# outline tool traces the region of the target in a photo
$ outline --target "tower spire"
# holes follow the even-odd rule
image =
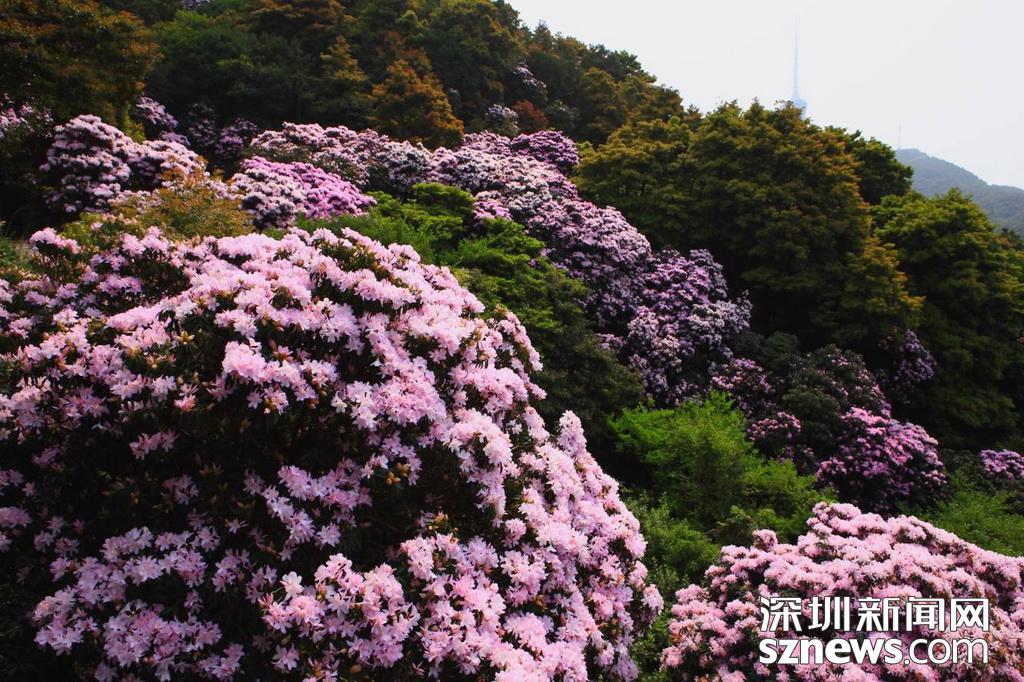
[[[795,17],[794,22],[794,50],[793,73],[793,89],[791,99],[792,103],[806,116],[807,108],[807,102],[799,95],[799,44],[798,21]]]

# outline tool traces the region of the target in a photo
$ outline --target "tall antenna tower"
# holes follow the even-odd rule
[[[794,22],[794,47],[793,70],[793,89],[791,99],[792,104],[800,109],[803,115],[807,116],[807,101],[800,96],[799,89],[799,44],[798,21],[795,17]]]

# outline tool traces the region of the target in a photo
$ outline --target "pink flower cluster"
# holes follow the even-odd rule
[[[529,134],[519,135],[511,141],[511,149],[535,159],[552,165],[564,174],[569,175],[579,163],[579,155],[575,142],[564,134],[557,131],[548,130]]]
[[[161,140],[178,143],[186,147],[190,146],[188,139],[177,131],[179,125],[177,120],[162,104],[151,98],[143,96],[133,105],[132,116],[142,124],[147,138],[153,140]]]
[[[301,124],[285,123],[280,131],[264,131],[252,140],[250,147],[252,152],[276,161],[304,161],[341,176],[361,187],[403,193],[413,184],[424,181],[432,153],[421,145],[394,141],[371,130],[357,132],[343,126],[325,128],[315,124]]]
[[[204,165],[200,157],[179,143],[165,140],[156,140],[137,143],[121,131],[92,115],[81,115],[56,128],[53,141],[41,170],[56,177],[57,187],[48,198],[51,205],[69,214],[75,214],[84,210],[103,209],[117,201],[125,192],[153,189],[166,182],[203,171]]]
[[[283,228],[292,225],[299,214],[312,218],[326,218],[344,215],[363,214],[376,201],[358,190],[354,185],[338,176],[304,162],[273,162],[257,156],[243,162],[241,170],[228,181],[230,189],[240,197],[242,207],[252,213],[258,228],[274,227]]]
[[[529,401],[543,395],[529,377],[540,361],[514,315],[485,320],[482,305],[445,269],[422,265],[408,246],[385,247],[353,232],[291,231],[279,240],[260,234],[171,243],[155,227],[143,234],[127,234],[92,256],[50,230],[32,240],[55,274],[12,283],[0,279],[0,511],[0,549],[37,604],[32,615],[39,645],[93,664],[95,678],[158,677],[340,679],[366,671],[389,678],[474,676],[510,680],[633,678],[629,644],[662,606],[657,590],[647,582],[639,524],[618,497],[617,485],[589,455],[578,418],[567,412],[553,437]]]
[[[671,644],[661,658],[671,677],[679,679],[871,680],[887,679],[1024,681],[1024,559],[1007,557],[980,548],[913,517],[886,518],[860,512],[855,506],[818,504],[805,533],[795,544],[780,544],[772,531],[757,531],[753,547],[724,547],[720,560],[706,572],[706,587],[692,585],[678,592],[669,627]],[[846,665],[802,665],[770,668],[758,662],[758,640],[764,636],[811,639],[898,637],[906,643],[916,639],[982,638],[990,644],[990,662],[962,662],[943,665],[850,663]],[[962,627],[955,632],[919,626],[908,631],[880,632],[869,624],[865,633],[808,630],[811,598],[826,595],[853,599],[852,625],[858,625],[865,598],[931,598],[945,600],[979,597],[990,601],[990,630]],[[805,630],[761,633],[760,597],[801,597]]]
[[[995,480],[1005,482],[1024,482],[1024,455],[1014,451],[1004,450],[983,450],[979,454],[985,473]]]

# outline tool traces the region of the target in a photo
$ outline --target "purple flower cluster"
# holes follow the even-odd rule
[[[256,225],[261,228],[274,227],[282,228],[291,226],[299,214],[312,218],[326,218],[344,215],[359,215],[376,202],[361,192],[351,183],[334,174],[303,162],[273,162],[257,156],[243,162],[240,172],[230,179],[229,187],[240,199],[242,207],[253,214]]]
[[[678,592],[669,627],[671,645],[663,651],[662,662],[672,678],[683,679],[712,679],[735,682],[751,679],[822,680],[876,680],[887,679],[1024,681],[1024,559],[1007,557],[980,548],[913,517],[883,518],[848,505],[821,504],[815,508],[808,531],[793,544],[780,544],[772,531],[756,531],[753,547],[724,547],[720,560],[706,572],[706,587],[692,585]],[[777,632],[779,639],[848,638],[854,633],[805,630],[810,618],[810,600],[823,595],[852,598],[852,625],[856,627],[866,616],[864,638],[897,637],[906,645],[916,639],[984,639],[991,649],[988,662],[960,660],[942,665],[856,662],[779,668],[759,664],[758,641],[763,637],[760,598],[780,596],[802,598],[804,630]],[[989,629],[962,626],[954,632],[919,626],[882,631],[867,611],[867,599],[897,598],[904,604],[911,597],[949,600],[966,596],[987,599],[991,604]]]
[[[522,86],[535,97],[546,98],[547,94],[547,85],[533,74],[529,67],[525,62],[521,62],[512,69],[512,72]]]
[[[137,101],[132,110],[132,117],[142,123],[147,138],[154,140],[163,140],[177,143],[187,147],[190,146],[186,137],[177,131],[179,125],[177,119],[167,111],[163,105],[151,98],[143,96]]]
[[[484,115],[484,122],[488,130],[498,134],[511,137],[518,134],[519,130],[519,117],[517,112],[510,108],[500,104],[492,104],[486,111]]]
[[[834,452],[819,463],[817,474],[819,481],[836,489],[842,499],[855,501],[876,511],[889,511],[899,501],[927,501],[935,498],[936,494],[947,482],[942,462],[938,454],[938,443],[921,426],[896,420],[889,416],[875,414],[860,408],[853,408],[842,417],[843,428]]]
[[[276,161],[304,161],[347,178],[361,187],[399,192],[418,182],[434,182],[459,187],[477,197],[479,217],[509,217],[525,225],[529,232],[546,243],[546,254],[554,263],[585,284],[590,292],[585,304],[601,332],[643,376],[650,394],[667,405],[694,393],[710,359],[728,359],[728,339],[749,324],[749,303],[729,297],[720,266],[705,252],[656,254],[647,239],[615,209],[599,207],[582,199],[565,174],[579,161],[574,143],[562,134],[546,131],[509,139],[494,133],[468,134],[459,148],[429,151],[421,147],[392,141],[372,131],[356,132],[343,127],[323,128],[317,125],[286,124],[280,131],[267,131],[253,140],[252,151]]]
[[[639,524],[618,497],[617,486],[589,455],[578,418],[567,412],[553,437],[530,401],[543,395],[529,377],[540,361],[514,315],[485,320],[482,305],[445,269],[422,265],[408,246],[385,247],[355,233],[290,231],[280,240],[257,234],[172,243],[153,227],[90,255],[50,230],[36,235],[32,245],[61,273],[13,283],[0,279],[0,445],[6,454],[0,472],[0,549],[26,585],[41,586],[32,615],[39,645],[93,663],[95,678],[154,677],[338,679],[361,671],[389,678],[472,676],[508,680],[635,678],[628,646],[662,607],[658,590],[647,582]]]
[[[239,159],[242,152],[259,131],[258,126],[247,119],[239,118],[224,126],[218,125],[216,114],[208,104],[200,102],[190,107],[186,117],[186,133],[193,146],[202,152],[206,158],[219,167],[233,166]]]
[[[254,153],[274,161],[304,161],[341,176],[360,186],[401,193],[417,182],[422,182],[429,168],[431,152],[421,145],[393,141],[371,130],[357,132],[343,126],[324,128],[316,124],[299,124],[285,123],[280,131],[264,131],[252,140],[250,150]]]
[[[727,286],[721,267],[706,250],[692,251],[688,259],[675,251],[664,251],[656,255],[644,287],[638,291],[638,302],[621,343],[621,350],[631,366],[639,371],[649,394],[662,404],[674,404],[700,391],[706,384],[706,373],[709,362],[727,354],[727,340],[747,328],[751,306],[745,301],[734,302],[726,296]]]
[[[1014,451],[1004,450],[983,450],[978,454],[986,474],[997,481],[1004,482],[1024,482],[1024,455]]]
[[[561,132],[548,130],[526,135],[519,135],[511,141],[511,150],[552,165],[564,174],[569,175],[579,163],[579,155],[575,142]]]
[[[39,108],[27,103],[17,105],[9,101],[6,96],[0,93],[0,145],[18,133],[25,131],[32,131],[39,132],[48,128],[52,123],[52,115],[50,111],[44,108]]]
[[[546,243],[546,253],[555,264],[586,284],[590,293],[585,305],[600,329],[629,364],[641,373],[648,393],[664,404],[673,404],[694,392],[707,370],[706,359],[728,357],[727,339],[749,324],[749,304],[730,299],[720,266],[705,252],[655,254],[648,241],[615,209],[598,207],[581,199],[561,169],[572,167],[574,146],[558,134],[543,132],[516,137],[510,144],[495,136],[471,135],[457,151],[441,149],[434,153],[429,180],[459,187],[491,202],[500,200],[514,219],[523,223],[532,234]]]
[[[748,435],[762,453],[794,460],[800,467],[816,473],[820,483],[833,487],[844,501],[850,501],[873,511],[889,511],[898,503],[930,499],[947,482],[937,443],[922,427],[894,419],[888,402],[873,376],[858,356],[831,347],[797,359],[797,364],[786,366],[786,376],[777,378],[777,384],[759,364],[746,358],[736,358],[717,367],[710,386],[730,394],[749,421]]]
[[[931,379],[935,375],[936,361],[913,330],[908,330],[899,335],[884,338],[880,345],[881,349],[889,358],[889,368],[879,376],[888,396],[902,400],[910,399],[917,387]]]
[[[121,131],[92,115],[81,115],[56,128],[53,141],[41,170],[56,177],[57,187],[47,198],[52,206],[69,214],[75,214],[87,210],[108,208],[128,191],[150,190],[175,179],[203,172],[204,165],[200,157],[179,143],[163,140],[156,140],[137,143]]]

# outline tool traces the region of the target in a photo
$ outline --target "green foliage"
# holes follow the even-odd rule
[[[727,517],[732,507],[741,501],[742,491],[738,484],[748,465],[753,462],[752,447],[746,437],[743,417],[722,395],[714,395],[705,402],[689,402],[674,410],[629,410],[611,424],[625,448],[637,454],[653,473],[652,489],[668,506],[673,515],[693,520],[702,529],[712,528],[717,521]]]
[[[189,177],[170,186],[161,188],[138,199],[130,199],[116,208],[116,213],[127,218],[132,218],[142,226],[159,225],[164,235],[173,238],[186,238],[212,236],[236,236],[253,231],[252,218],[241,207],[237,200],[225,198],[220,192],[200,175]]]
[[[837,134],[845,140],[847,152],[851,154],[856,162],[860,194],[865,201],[872,205],[877,205],[884,197],[892,195],[901,196],[907,194],[911,188],[912,168],[899,162],[895,150],[876,139],[864,139],[859,131],[851,133],[841,128],[829,128],[829,131]]]
[[[27,244],[0,236],[0,277],[10,280],[20,278],[20,274],[26,271],[29,267],[29,261],[27,257]]]
[[[875,210],[878,238],[895,245],[911,294],[925,298],[918,335],[937,360],[936,376],[926,387],[913,415],[946,445],[977,450],[1019,435],[1022,400],[1019,380],[1024,374],[1024,347],[1020,340],[1024,331],[1024,254],[1012,241],[996,232],[978,206],[955,190],[941,197],[927,198],[917,194],[887,198]]]
[[[650,570],[657,576],[654,580],[667,598],[677,590],[692,582],[699,581],[705,570],[719,557],[720,545],[710,540],[707,534],[693,525],[690,521],[673,513],[668,502],[664,501],[653,507],[648,499],[640,497],[630,502],[630,508],[641,523],[648,546],[646,558]]]
[[[953,477],[953,484],[955,491],[951,499],[939,503],[937,509],[924,515],[924,520],[953,533],[965,540],[992,551],[1013,556],[1024,556],[1024,516],[1014,506],[1017,500],[1011,492],[982,490],[972,486],[962,477]]]
[[[81,113],[93,113],[124,127],[129,109],[143,89],[143,80],[157,56],[156,47],[140,21],[130,14],[114,12],[102,7],[92,0],[5,0],[0,16],[0,91],[18,103],[29,101],[52,110],[56,119],[61,122]]]
[[[457,114],[469,123],[481,126],[479,116],[490,104],[503,102],[505,98],[503,78],[523,56],[523,35],[503,15],[501,6],[488,0],[446,0],[439,3],[426,17],[425,43],[432,65],[446,88],[459,93]]]
[[[414,185],[409,201],[403,202],[383,194],[375,194],[379,204],[366,216],[311,222],[308,227],[349,227],[386,244],[399,243],[412,245],[425,261],[447,266],[492,311],[500,308],[513,311],[524,324],[545,366],[535,378],[548,395],[537,407],[548,422],[553,424],[568,409],[576,413],[583,422],[591,449],[611,472],[629,475],[624,462],[612,456],[612,436],[605,418],[641,401],[642,393],[638,378],[601,345],[577,302],[587,293],[579,282],[570,278],[541,255],[543,243],[527,235],[519,224],[503,220],[476,221],[473,217],[473,196],[454,188],[435,184]]]
[[[813,345],[833,342],[866,347],[892,329],[910,327],[920,302],[907,294],[894,252],[884,243],[871,239],[869,210],[860,195],[858,168],[864,165],[847,146],[855,144],[845,135],[809,124],[793,106],[770,110],[756,103],[746,110],[730,103],[701,118],[695,113],[666,121],[636,121],[616,131],[605,145],[584,156],[578,179],[582,191],[595,201],[619,207],[655,244],[679,249],[706,248],[723,264],[727,276],[737,289],[748,289],[754,304],[754,327],[767,332],[779,330],[795,333]]]
[[[792,463],[765,459],[757,453],[747,439],[744,418],[725,395],[713,392],[702,402],[691,401],[673,410],[630,409],[610,422],[622,448],[643,462],[650,477],[642,492],[634,494],[628,504],[640,522],[648,547],[645,560],[666,601],[670,601],[677,590],[701,579],[706,569],[718,558],[722,544],[749,545],[754,529],[773,528],[783,541],[792,541],[805,530],[805,523],[814,505],[829,495],[814,488],[813,477],[799,475]],[[642,670],[655,671],[659,666],[659,655],[669,641],[663,617],[632,650]]]
[[[707,568],[719,558],[721,548],[719,544],[709,539],[707,534],[696,528],[687,520],[673,515],[665,502],[653,507],[648,496],[640,496],[628,502],[630,509],[640,522],[647,545],[644,561],[649,570],[650,579],[659,589],[667,605],[673,603],[675,592],[689,584],[700,581]],[[630,650],[645,680],[665,679],[659,671],[661,653],[669,644],[668,622],[671,611],[667,608]]]
[[[673,410],[632,409],[612,421],[612,426],[624,449],[636,454],[651,472],[650,491],[675,518],[687,520],[699,529],[730,542],[746,534],[742,528],[774,528],[782,537],[793,538],[798,534],[813,505],[824,496],[814,489],[813,477],[798,475],[791,462],[764,460],[747,440],[745,419],[724,394],[712,392],[704,402],[691,401]]]
[[[455,145],[464,133],[462,123],[453,114],[449,101],[436,77],[432,73],[420,74],[408,61],[400,60],[389,65],[383,81],[373,87],[374,110],[371,116],[371,121],[376,129],[395,137],[422,142],[430,146]]]

